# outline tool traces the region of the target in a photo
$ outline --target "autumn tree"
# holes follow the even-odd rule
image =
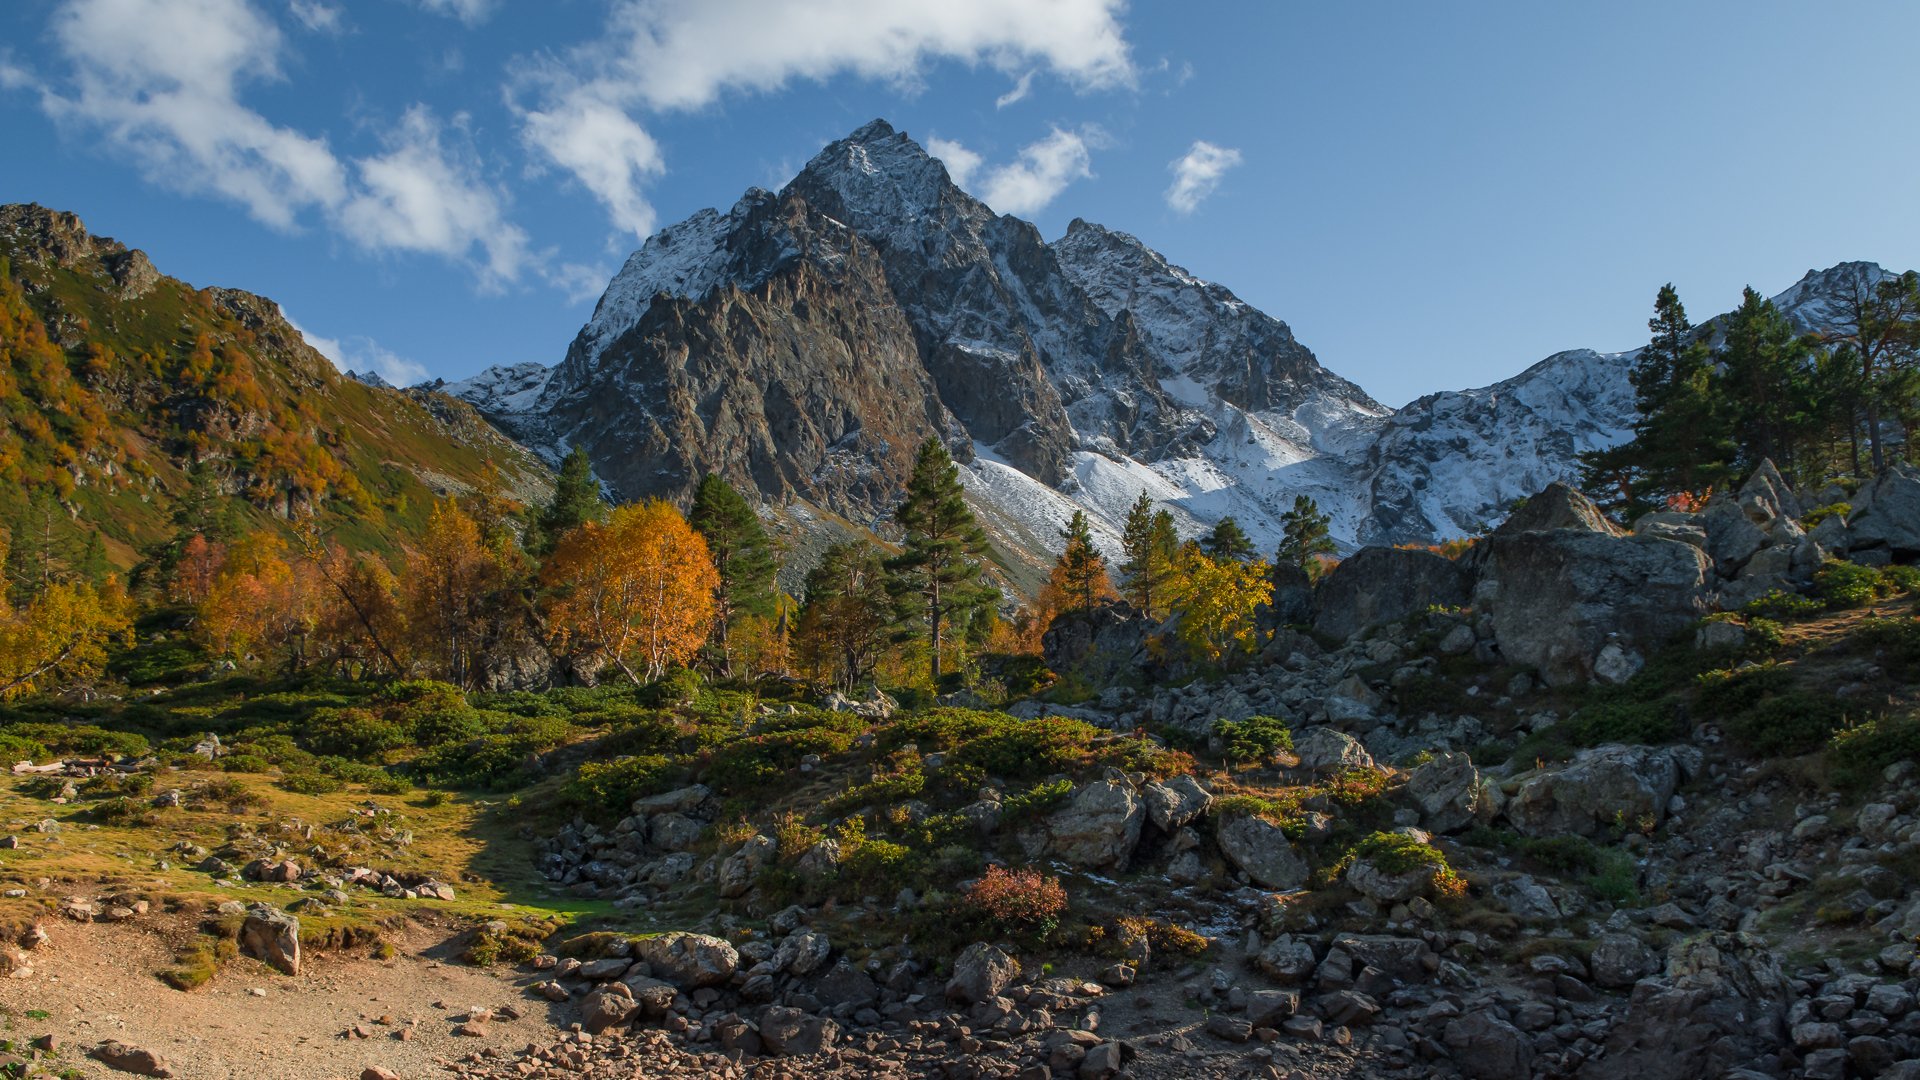
[[[869,677],[886,642],[893,611],[880,552],[867,543],[847,542],[829,547],[816,567],[805,578],[805,600],[799,615],[795,644],[802,667],[817,680],[823,679],[839,690],[850,693]]]
[[[777,594],[774,584],[778,568],[771,543],[756,513],[744,497],[721,477],[710,473],[703,478],[694,495],[688,522],[704,537],[718,575],[712,639],[715,667],[730,678],[734,673],[733,639],[737,628],[746,618],[767,619],[774,614]]]
[[[104,670],[110,649],[131,647],[133,636],[131,603],[117,579],[110,578],[98,587],[85,582],[53,582],[33,595],[27,602],[16,607],[0,594],[0,700],[10,700],[33,693],[92,680]],[[6,542],[0,535],[0,560],[4,559]]]
[[[1058,580],[1058,585],[1070,606],[1061,610],[1089,610],[1098,601],[1113,594],[1104,558],[1094,545],[1088,520],[1084,512],[1076,510],[1062,534],[1067,545],[1056,563],[1054,575]]]
[[[419,652],[438,675],[456,686],[470,687],[478,670],[490,621],[497,613],[504,574],[493,550],[484,543],[480,526],[456,501],[450,498],[437,502],[429,516],[427,528],[408,555],[404,590],[407,620]]]
[[[194,533],[182,546],[174,566],[168,592],[169,598],[175,602],[190,605],[199,605],[210,594],[225,561],[225,546],[209,539],[204,534]]]
[[[351,555],[338,544],[322,545],[316,533],[303,533],[303,552],[325,587],[315,636],[334,666],[355,669],[362,674],[401,676],[410,668],[404,657],[407,634],[406,613],[399,599],[400,584],[384,560],[369,551]]]
[[[550,627],[565,647],[612,663],[634,684],[658,679],[671,666],[689,662],[707,637],[714,611],[714,594],[720,583],[704,538],[669,504],[659,499],[615,508],[604,525],[589,520],[561,538],[543,572],[544,579],[557,593],[550,612]]]
[[[1189,545],[1181,551],[1178,636],[1190,652],[1214,664],[1256,650],[1262,639],[1258,626],[1257,611],[1271,600],[1272,584],[1267,563],[1209,555],[1198,545]]]
[[[275,534],[263,531],[248,535],[232,545],[219,573],[198,608],[197,627],[211,649],[236,662],[279,663],[288,674],[299,671],[306,660],[306,645],[317,618],[317,596],[310,568],[287,562],[287,545]]]
[[[1283,537],[1275,557],[1280,562],[1299,567],[1312,578],[1317,578],[1326,558],[1338,551],[1329,534],[1330,517],[1320,510],[1315,500],[1305,495],[1297,495],[1291,509],[1282,516]]]
[[[906,637],[923,637],[929,644],[931,684],[937,689],[941,685],[943,652],[950,623],[967,624],[976,609],[993,601],[998,593],[981,581],[981,559],[988,551],[987,537],[966,505],[956,466],[938,439],[930,437],[921,447],[895,520],[906,532],[903,552],[887,562],[889,590]]]

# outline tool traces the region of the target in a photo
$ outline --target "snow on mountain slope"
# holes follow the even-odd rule
[[[1296,494],[1311,495],[1332,518],[1331,533],[1341,546],[1448,539],[1496,524],[1515,500],[1578,474],[1579,454],[1626,439],[1633,417],[1630,353],[1560,352],[1491,387],[1431,394],[1393,411],[1323,366],[1286,325],[1122,233],[1077,219],[1051,244],[1028,222],[998,214],[953,184],[944,166],[905,134],[878,120],[825,148],[778,194],[751,188],[726,213],[707,209],[653,236],[629,258],[556,369],[521,363],[443,386],[550,456],[580,442],[624,499],[686,488],[689,469],[717,468],[771,502],[814,499],[826,510],[872,525],[910,445],[932,433],[947,441],[964,466],[970,494],[1005,543],[1036,556],[1058,548],[1058,531],[1076,506],[1088,510],[1103,547],[1114,544],[1128,508],[1142,491],[1169,508],[1189,536],[1232,514],[1263,548],[1274,545]],[[1844,317],[1846,295],[1886,276],[1873,264],[1850,263],[1811,273],[1776,299],[1802,329],[1828,329]]]

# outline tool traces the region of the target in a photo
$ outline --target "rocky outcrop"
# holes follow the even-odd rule
[[[739,966],[739,954],[732,945],[720,938],[685,932],[672,932],[636,940],[633,945],[634,958],[650,966],[654,975],[688,990],[725,984]]]
[[[954,962],[953,973],[946,986],[946,996],[951,1000],[968,1004],[975,1004],[996,998],[1020,973],[1020,966],[1017,960],[995,946],[984,943],[975,943],[963,950]]]
[[[301,968],[300,923],[298,918],[262,902],[248,907],[239,935],[238,946],[243,954],[255,957],[287,975],[299,975]]]
[[[1567,765],[1551,767],[1521,782],[1505,808],[1515,828],[1527,835],[1544,837],[1570,834],[1596,837],[1623,825],[1629,829],[1652,828],[1664,820],[1669,803],[1683,776],[1681,751],[1639,746],[1605,746],[1579,752]]]
[[[1349,638],[1365,630],[1426,611],[1430,607],[1458,607],[1467,603],[1472,589],[1472,575],[1465,566],[1426,550],[1373,547],[1364,549],[1345,559],[1318,584],[1314,594],[1313,623],[1315,630],[1340,638]]]
[[[1644,535],[1621,537],[1593,532],[1562,529],[1550,532],[1525,532],[1491,537],[1482,580],[1475,590],[1476,605],[1489,612],[1500,654],[1511,663],[1534,667],[1549,685],[1564,685],[1599,678],[1621,682],[1638,670],[1648,652],[1663,645],[1707,612],[1709,559],[1693,545]]]
[[[1614,536],[1622,535],[1623,531],[1611,522],[1591,499],[1565,483],[1556,481],[1537,494],[1531,497],[1494,532],[1496,536],[1533,532],[1549,532],[1568,530]]]
[[[1782,1042],[1785,1007],[1791,991],[1774,958],[1758,941],[1745,935],[1717,933],[1683,941],[1670,949],[1664,974],[1635,984],[1626,1017],[1608,1036],[1604,1055],[1589,1062],[1578,1075],[1584,1080],[1609,1080],[1627,1075],[1642,1080],[1693,1080],[1698,1077],[1726,1075],[1729,1069],[1750,1066]]]
[[[1270,889],[1285,890],[1297,889],[1305,884],[1310,871],[1309,865],[1295,850],[1280,826],[1252,814],[1234,811],[1216,820],[1216,842],[1227,860],[1257,885]]]
[[[1468,754],[1461,752],[1442,752],[1413,770],[1408,779],[1407,794],[1421,812],[1423,825],[1430,830],[1443,833],[1459,831],[1491,816],[1496,809],[1496,789],[1484,781]]]
[[[1884,551],[1889,557],[1902,560],[1920,559],[1920,467],[1897,461],[1858,494],[1854,504],[1854,511],[1847,521],[1853,550]]]
[[[1147,815],[1147,805],[1125,777],[1111,777],[1079,787],[1066,805],[1048,818],[1045,824],[1044,852],[1071,865],[1092,869],[1112,869],[1124,867],[1138,844]]]

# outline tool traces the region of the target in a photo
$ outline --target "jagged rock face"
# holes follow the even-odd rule
[[[1401,619],[1434,606],[1455,607],[1466,604],[1473,586],[1470,570],[1459,563],[1426,550],[1368,547],[1340,563],[1316,588],[1313,599],[1315,629],[1339,638],[1348,638],[1368,628]]]
[[[741,237],[762,246],[745,259],[778,267],[748,288],[726,282],[696,299],[655,297],[636,322],[594,352],[585,333],[542,391],[538,408],[568,441],[592,447],[597,471],[619,496],[686,498],[706,472],[716,472],[777,501],[796,495],[871,517],[882,513],[911,467],[914,451],[929,436],[951,437],[956,425],[919,356],[913,331],[893,301],[873,247],[792,196],[751,199]]]
[[[991,529],[1040,565],[1073,507],[1089,511],[1098,541],[1113,549],[1128,506],[1143,490],[1170,508],[1189,534],[1231,513],[1263,548],[1275,542],[1295,494],[1315,497],[1342,547],[1451,539],[1500,523],[1516,500],[1579,474],[1579,453],[1623,442],[1634,418],[1630,352],[1562,351],[1503,383],[1422,397],[1396,413],[1322,366],[1284,323],[1175,265],[1128,234],[1078,220],[1051,244],[1028,222],[999,214],[953,184],[944,167],[905,134],[879,120],[824,148],[780,194],[753,189],[728,211],[704,210],[656,234],[630,257],[556,369],[517,364],[445,386],[554,460],[570,445],[584,445],[616,496],[681,495],[708,468],[775,501],[802,497],[856,520],[870,520],[897,498],[905,453],[927,434],[946,438]],[[1810,274],[1777,300],[1796,325],[1814,330],[1840,319],[1839,295],[1886,272],[1861,262]]]

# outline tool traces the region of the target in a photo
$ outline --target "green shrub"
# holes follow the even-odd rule
[[[590,815],[604,817],[624,817],[635,800],[667,789],[680,772],[670,759],[658,754],[620,758],[609,761],[590,761],[582,763],[577,773],[562,790],[565,800]]]
[[[413,743],[421,747],[430,748],[450,744],[463,743],[480,737],[488,731],[484,715],[463,701],[456,705],[408,713],[408,725]]]
[[[278,782],[278,786],[287,791],[298,794],[313,795],[329,794],[339,791],[345,786],[341,779],[316,771],[302,771],[286,772]]]
[[[28,722],[7,725],[7,734],[26,741],[38,744],[53,756],[118,757],[138,757],[146,755],[150,750],[149,740],[136,732],[105,729],[95,725],[52,722]]]
[[[1884,716],[1838,730],[1832,735],[1826,756],[1834,771],[1836,782],[1850,789],[1866,787],[1878,781],[1881,773],[1887,766],[1906,760],[1920,761],[1920,716],[1910,714],[1899,716]]]
[[[1920,567],[1907,565],[1891,564],[1880,568],[1879,572],[1878,590],[1881,595],[1912,594],[1920,591]]]
[[[842,853],[836,880],[841,895],[851,897],[866,895],[892,896],[902,887],[922,887],[924,874],[919,859],[912,850],[904,845],[868,836],[862,819],[852,818],[840,825],[835,834]]]
[[[642,693],[643,700],[656,707],[668,707],[690,705],[695,702],[704,686],[704,681],[696,671],[682,667],[675,667],[666,672],[662,677],[646,687]]]
[[[1457,897],[1465,894],[1466,884],[1453,870],[1445,856],[1439,849],[1404,833],[1392,832],[1374,832],[1361,839],[1334,868],[1339,872],[1356,860],[1365,860],[1386,873],[1396,875],[1431,869],[1433,888],[1443,897]]]
[[[272,772],[274,768],[273,764],[264,758],[254,754],[242,753],[230,753],[219,758],[218,763],[221,769],[227,772],[260,774]]]
[[[1235,764],[1259,763],[1264,764],[1273,762],[1281,751],[1292,751],[1293,745],[1290,729],[1285,722],[1270,716],[1253,716],[1240,721],[1216,720],[1211,731],[1220,741],[1224,758]]]
[[[10,765],[15,762],[26,761],[45,763],[54,756],[46,746],[36,740],[9,733],[0,733],[0,764]]]
[[[1896,618],[1871,618],[1862,622],[1855,634],[1855,640],[1862,645],[1905,667],[1920,666],[1920,618],[1900,617]]]
[[[1706,672],[1696,677],[1697,694],[1695,703],[1703,716],[1723,720],[1752,709],[1766,697],[1788,690],[1792,683],[1791,672],[1784,666],[1772,662],[1733,669],[1722,669]]]
[[[1750,752],[1764,756],[1807,753],[1824,745],[1846,718],[1844,704],[1832,698],[1799,691],[1788,691],[1764,699],[1751,707],[1728,717],[1724,722],[1728,734]]]
[[[798,770],[802,758],[814,753],[824,757],[845,752],[852,744],[853,736],[843,732],[814,728],[768,735],[756,735],[726,744],[712,755],[705,772],[705,781],[723,795],[742,796],[756,793]]]
[[[105,800],[95,805],[92,812],[94,817],[101,822],[126,827],[150,827],[158,824],[158,813],[144,800],[118,796]]]
[[[1837,516],[1844,520],[1852,514],[1853,508],[1851,504],[1843,501],[1829,504],[1811,509],[1802,516],[1801,523],[1804,528],[1810,530],[1829,517]]]
[[[385,719],[364,708],[318,710],[310,720],[306,735],[309,746],[316,753],[363,761],[371,760],[408,744],[410,740],[408,731],[398,723]]]
[[[1825,605],[1821,599],[1799,595],[1776,589],[1742,606],[1741,611],[1751,616],[1779,619],[1799,619],[1811,617],[1825,610]]]
[[[854,785],[826,801],[822,808],[825,813],[837,816],[867,805],[882,805],[917,797],[925,791],[926,778],[917,763],[900,771],[878,776],[866,783]]]
[[[1874,569],[1854,563],[1840,560],[1828,560],[1815,575],[1815,590],[1831,609],[1856,608],[1872,602],[1881,592],[1880,576]]]

